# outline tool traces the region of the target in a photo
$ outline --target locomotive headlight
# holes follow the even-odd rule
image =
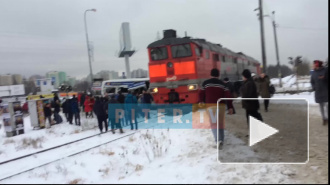
[[[197,84],[190,84],[192,85],[188,85],[188,89],[189,91],[196,90],[197,90],[198,86]]]
[[[150,91],[153,93],[157,93],[158,92],[158,88],[154,88]]]

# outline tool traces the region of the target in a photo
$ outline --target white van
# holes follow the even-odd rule
[[[149,78],[134,78],[130,79],[120,79],[103,81],[102,83],[101,92],[103,97],[106,94],[110,95],[115,94],[116,94],[120,91],[124,94],[126,94],[129,90],[135,92],[142,93],[142,90],[145,89],[149,89],[149,83],[150,85]]]

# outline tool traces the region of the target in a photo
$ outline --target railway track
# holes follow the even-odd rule
[[[0,182],[2,181],[27,172],[50,164],[61,160],[70,157],[80,154],[99,147],[133,135],[141,131],[141,130],[131,132],[125,133],[119,137],[115,138],[102,142],[99,142],[105,139],[102,136],[111,138],[112,134],[111,135],[109,131],[106,136],[106,133],[98,134],[90,136],[67,143],[63,144],[40,151],[32,153],[2,162],[0,164],[0,171],[2,172],[0,175]],[[78,151],[73,148],[72,152],[69,147],[75,143],[76,148],[82,148]],[[155,127],[155,125],[150,125],[144,129],[149,129]],[[11,164],[19,168],[14,169],[10,168]],[[157,116],[153,116],[152,119],[159,117]],[[62,157],[53,157],[57,155]],[[38,165],[33,165],[34,163],[38,163]],[[26,162],[29,159],[30,163]],[[78,147],[76,145],[82,145]]]

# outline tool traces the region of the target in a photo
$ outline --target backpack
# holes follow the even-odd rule
[[[271,84],[269,87],[269,92],[271,95],[275,94],[276,90],[274,85]]]

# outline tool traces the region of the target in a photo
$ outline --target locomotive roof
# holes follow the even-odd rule
[[[167,45],[171,45],[188,44],[192,42],[202,47],[202,48],[227,55],[238,57],[248,60],[252,62],[259,63],[257,60],[249,56],[248,56],[241,52],[236,53],[227,48],[222,47],[222,45],[209,42],[204,39],[192,39],[189,37],[184,37],[182,38],[165,38],[154,42],[148,45],[147,49],[148,48],[162,47]]]

